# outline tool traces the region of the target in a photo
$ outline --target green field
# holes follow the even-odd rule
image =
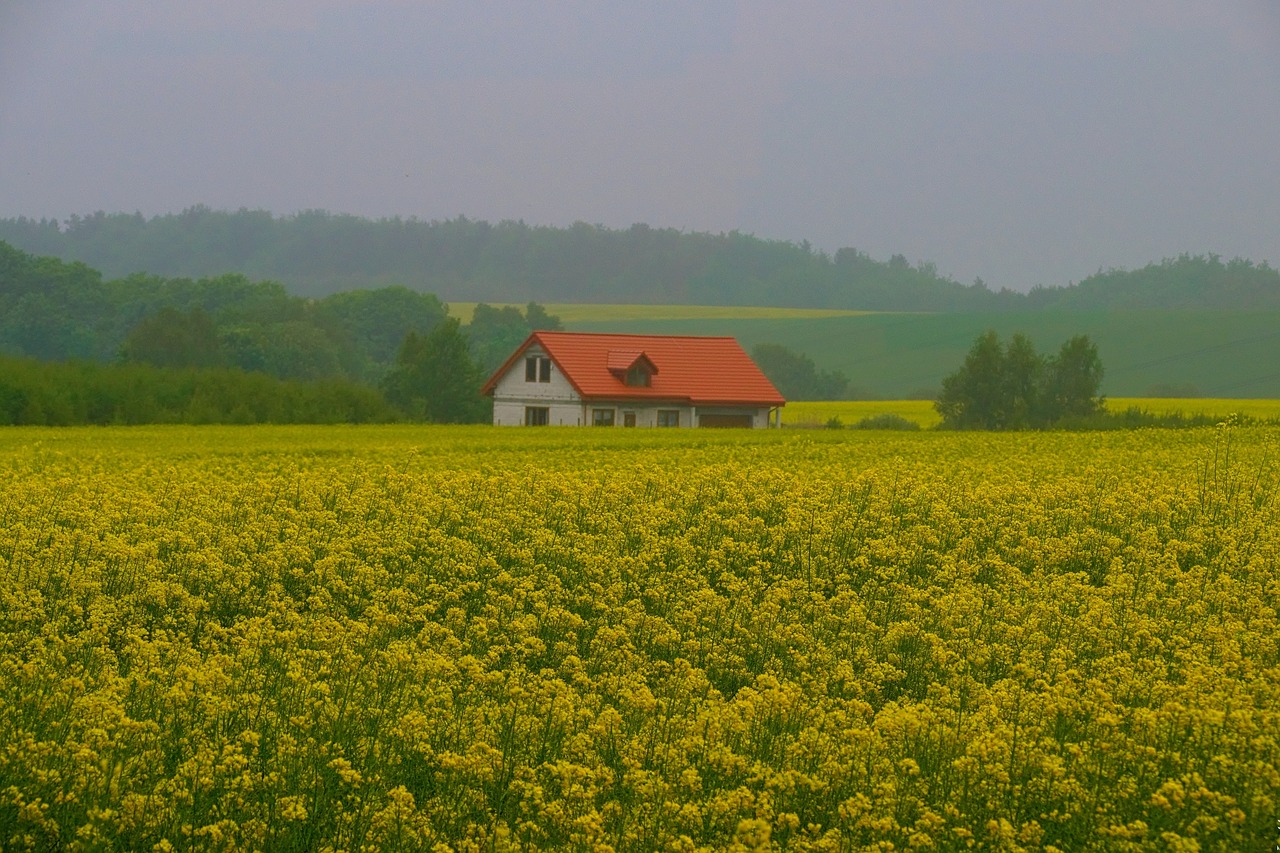
[[[852,426],[862,419],[879,415],[892,414],[917,423],[923,428],[931,428],[941,421],[930,400],[879,400],[875,401],[790,401],[783,409],[783,424],[787,426],[822,426],[835,417],[845,426]],[[1115,412],[1136,408],[1155,414],[1209,415],[1225,419],[1228,415],[1239,414],[1262,420],[1280,418],[1280,399],[1162,398],[1107,398],[1106,403],[1109,410]]]
[[[578,304],[553,303],[542,306],[551,314],[558,317],[567,324],[620,321],[655,321],[678,320],[684,321],[754,319],[806,319],[862,316],[873,312],[833,309],[784,308],[772,307],[624,304]],[[449,316],[457,317],[464,323],[470,322],[476,302],[449,302]],[[513,304],[509,306],[523,310],[526,306]],[[509,307],[504,304],[496,303],[492,307]]]
[[[778,343],[811,356],[820,368],[842,370],[858,395],[892,400],[933,394],[944,378],[961,364],[974,339],[986,329],[994,329],[1005,339],[1018,331],[1028,334],[1041,352],[1053,352],[1072,335],[1088,334],[1097,345],[1106,371],[1102,392],[1113,397],[1148,397],[1157,386],[1193,387],[1196,395],[1226,398],[1280,398],[1280,312],[1162,311],[1117,311],[1109,312],[986,314],[870,314],[836,317],[572,320],[566,323],[571,330],[638,333],[732,335],[748,349],[761,342]]]

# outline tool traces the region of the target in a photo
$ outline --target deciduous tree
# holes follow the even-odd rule
[[[481,422],[487,419],[488,401],[478,393],[483,380],[481,374],[471,359],[467,340],[462,332],[457,318],[447,318],[424,336],[411,332],[405,338],[397,358],[397,365],[384,382],[384,388],[387,399],[413,417],[437,423]]]
[[[1006,348],[993,330],[976,339],[960,369],[944,379],[941,393],[934,404],[946,427],[957,429],[1020,429],[1048,427],[1067,419],[1088,417],[1101,411],[1102,401],[1099,392],[1103,369],[1096,347],[1087,336],[1077,336],[1065,343],[1056,357],[1046,359],[1037,353],[1031,341],[1022,334],[1015,334]]]

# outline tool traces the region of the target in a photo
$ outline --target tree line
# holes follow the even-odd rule
[[[227,368],[162,368],[144,364],[103,364],[91,362],[43,362],[33,359],[0,356],[0,425],[68,426],[73,425],[128,425],[162,423],[213,424],[304,423],[382,423],[405,418],[376,388],[343,379],[293,381]]]
[[[161,216],[102,212],[65,219],[0,218],[0,238],[33,253],[84,262],[117,279],[141,270],[171,278],[213,278],[228,272],[281,282],[293,293],[312,297],[396,285],[457,301],[524,302],[637,302],[683,304],[761,305],[895,311],[1006,311],[1044,309],[1161,308],[1280,309],[1280,273],[1266,263],[1208,255],[1183,255],[1135,270],[1102,270],[1077,284],[1036,288],[1029,293],[990,290],[980,279],[966,285],[938,272],[934,264],[897,255],[882,261],[850,246],[828,255],[803,242],[768,240],[737,232],[713,234],[637,225],[621,230],[578,222],[567,228],[541,227],[513,221],[370,219],[315,210],[279,217],[261,210],[217,211],[200,206]]]
[[[254,282],[237,273],[196,280],[137,274],[109,281],[86,264],[30,255],[0,241],[0,423],[83,423],[165,421],[324,422],[318,410],[329,404],[340,420],[365,421],[402,417],[448,422],[488,420],[488,401],[477,396],[481,380],[534,329],[560,329],[559,321],[534,302],[525,309],[477,305],[470,323],[462,326],[437,297],[396,286],[339,293],[318,300],[291,295],[277,282]],[[41,364],[52,362],[74,363],[61,368]]]
[[[796,352],[776,343],[760,343],[751,349],[751,358],[782,395],[789,400],[848,400],[851,389],[848,378],[840,371],[820,370],[809,356]]]

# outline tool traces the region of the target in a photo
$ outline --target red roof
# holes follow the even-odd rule
[[[533,343],[540,345],[581,396],[590,399],[681,400],[695,405],[724,404],[780,406],[786,401],[733,337],[664,336],[540,331],[532,333],[483,386],[482,393],[492,394],[499,381]],[[625,368],[644,358],[654,367],[648,387],[627,386],[624,381]]]
[[[607,366],[610,371],[626,373],[636,362],[646,358],[642,350],[629,350],[609,349],[607,359]]]

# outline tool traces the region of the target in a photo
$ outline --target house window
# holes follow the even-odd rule
[[[658,410],[657,415],[657,427],[679,427],[679,410]]]
[[[551,362],[549,358],[544,356],[531,356],[526,359],[526,369],[525,382],[550,382],[551,372]]]
[[[549,407],[525,407],[525,426],[544,426],[549,424]]]
[[[650,373],[644,365],[638,363],[629,368],[625,376],[625,385],[633,387],[647,387],[651,385],[651,378]]]
[[[592,409],[592,426],[613,426],[615,421],[615,409]]]

